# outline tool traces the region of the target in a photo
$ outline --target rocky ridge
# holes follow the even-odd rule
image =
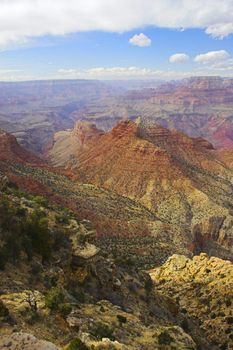
[[[220,256],[230,258],[233,234],[232,227],[232,183],[233,175],[230,160],[230,151],[216,151],[209,142],[200,138],[190,138],[183,134],[174,130],[171,131],[160,126],[155,126],[142,120],[136,122],[126,121],[121,122],[109,132],[100,135],[86,143],[84,148],[77,147],[71,163],[66,157],[66,167],[72,172],[77,180],[84,183],[88,183],[114,191],[121,195],[135,200],[147,208],[163,221],[178,227],[181,232],[185,231],[189,241],[191,251],[197,252],[203,249],[215,254],[219,250]],[[51,158],[54,150],[50,150]]]
[[[131,199],[121,196],[114,192],[85,183],[85,184],[72,180],[71,172],[63,171],[58,168],[53,168],[46,163],[34,156],[36,161],[31,164],[16,155],[25,151],[14,141],[17,147],[15,155],[12,149],[10,153],[5,153],[4,159],[0,161],[0,177],[2,180],[2,186],[7,183],[11,183],[19,189],[26,191],[35,195],[41,195],[56,203],[60,204],[73,210],[80,219],[85,218],[91,220],[97,232],[97,235],[103,247],[108,250],[109,254],[117,254],[120,259],[135,259],[138,254],[137,263],[141,266],[154,266],[165,259],[172,253],[176,252],[182,254],[189,253],[187,248],[191,241],[187,235],[159,218],[147,208]],[[9,137],[6,137],[1,140],[8,143]],[[141,249],[147,253],[140,253]],[[10,155],[7,161],[7,155]]]

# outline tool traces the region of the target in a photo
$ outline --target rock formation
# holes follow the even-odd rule
[[[198,227],[207,251],[218,249],[218,245],[224,246],[226,251],[220,249],[222,257],[230,257],[229,252],[232,248],[233,231],[232,224],[232,184],[233,174],[230,162],[230,151],[216,151],[209,142],[200,138],[190,138],[183,134],[174,130],[171,131],[162,127],[138,120],[137,122],[125,121],[121,122],[109,132],[96,136],[94,140],[90,140],[86,143],[84,148],[77,147],[70,162],[67,156],[66,161],[66,167],[72,171],[76,179],[84,183],[88,183],[114,191],[121,195],[135,200],[145,206],[163,221],[178,227],[181,232],[185,229],[190,245],[191,252],[197,252],[201,249],[197,235]],[[206,221],[210,222],[211,229],[206,226]],[[221,225],[216,224],[217,220],[221,220]],[[52,149],[51,154],[55,157]]]
[[[173,299],[179,306],[180,312],[194,320],[194,324],[197,320],[199,326],[205,333],[207,338],[213,349],[227,349],[229,350],[233,348],[233,314],[232,310],[233,294],[232,282],[233,278],[233,266],[231,262],[222,260],[215,257],[209,257],[205,254],[200,254],[191,260],[184,256],[174,255],[168,259],[166,263],[159,268],[151,271],[150,274],[155,284],[156,289],[165,295]],[[186,329],[193,327],[192,323],[186,322]]]

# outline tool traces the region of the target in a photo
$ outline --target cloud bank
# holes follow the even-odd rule
[[[123,32],[147,26],[152,26],[175,29],[200,28],[206,31],[207,34],[217,38],[222,38],[233,33],[233,0],[223,0],[219,1],[213,0],[121,0],[51,0],[0,0],[0,47],[2,48],[17,44],[21,44],[33,37],[38,37],[48,35],[64,35],[75,32],[96,30],[112,32]]]
[[[66,69],[60,68],[57,72],[56,78],[63,79],[83,79],[81,78],[90,79],[102,79],[106,80],[123,79],[162,79],[167,80],[184,78],[192,76],[209,75],[219,75],[213,71],[200,70],[196,71],[186,71],[164,70],[159,70],[140,67],[131,66],[127,67],[120,67],[100,67],[85,69]]]

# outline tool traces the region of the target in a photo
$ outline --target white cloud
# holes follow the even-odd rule
[[[137,67],[131,66],[133,67],[99,67],[87,69],[59,69],[57,73],[56,78],[63,79],[99,79],[107,80],[122,79],[162,79],[166,80],[184,78],[192,76],[203,75],[215,75],[217,74],[212,72],[206,71],[186,71],[164,70],[160,70],[152,69]]]
[[[211,35],[212,37],[217,38],[223,39],[224,37],[228,36],[228,35],[233,33],[233,23],[219,23],[221,24],[217,24],[210,26],[206,29],[206,33]]]
[[[152,40],[144,34],[142,33],[138,34],[137,36],[137,34],[133,36],[133,37],[129,39],[129,43],[135,46],[144,47],[150,46],[152,42]]]
[[[172,63],[181,63],[185,62],[189,60],[189,56],[187,54],[183,53],[177,53],[172,55],[171,55],[169,59],[169,62]]]
[[[209,35],[220,38],[233,33],[233,0],[204,0],[109,0],[40,0],[0,0],[0,47],[3,48],[12,45],[24,43],[30,38],[48,35],[64,35],[75,32],[97,30],[113,32],[122,32],[150,26],[175,29],[200,28],[205,30]]]
[[[80,69],[60,69],[58,70],[58,74],[62,74],[64,76],[70,76],[78,78],[104,79],[106,79],[129,78],[134,77],[132,78],[149,77],[157,72],[152,70],[145,68],[131,66],[129,67],[100,67],[78,70]]]
[[[212,51],[202,54],[197,55],[194,60],[195,62],[204,63],[212,63],[218,61],[224,60],[228,58],[230,56],[228,52],[224,50],[221,50],[217,51]]]
[[[215,71],[219,71],[220,73],[220,74],[226,72],[228,75],[229,71],[233,71],[233,58],[228,58],[228,59],[216,62],[210,65],[209,69],[211,69]]]

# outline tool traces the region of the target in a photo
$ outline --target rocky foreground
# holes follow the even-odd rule
[[[0,349],[44,350],[48,349],[87,350],[96,349],[149,350],[165,348],[190,349],[196,350],[196,341],[182,329],[183,315],[177,311],[173,302],[157,293],[148,274],[132,265],[119,265],[117,261],[100,250],[92,243],[95,233],[90,222],[78,220],[72,212],[50,204],[40,197],[33,197],[5,186],[0,195],[0,237],[1,241],[0,268]],[[200,344],[205,344],[205,339],[200,338]]]
[[[101,251],[94,243],[96,234],[90,221],[84,220],[80,221],[73,212],[49,202],[43,197],[35,197],[19,190],[13,183],[9,183],[6,177],[1,180],[0,205],[0,238],[1,242],[0,259],[0,348],[11,350],[53,350],[57,349],[72,350],[162,350],[198,350],[231,350],[233,329],[232,295],[233,266],[230,262],[202,254],[191,259],[181,255],[174,255],[162,266],[148,273],[139,269],[131,262],[120,262],[106,251]]]
[[[233,266],[231,262],[222,260],[215,257],[209,257],[205,254],[201,254],[190,259],[184,256],[174,255],[168,259],[166,263],[161,267],[150,272],[151,277],[155,284],[155,288],[165,296],[172,298],[182,313],[190,317],[193,322],[197,322],[198,326],[204,331],[209,342],[218,349],[233,349]],[[189,330],[194,326],[187,321],[184,329]]]

